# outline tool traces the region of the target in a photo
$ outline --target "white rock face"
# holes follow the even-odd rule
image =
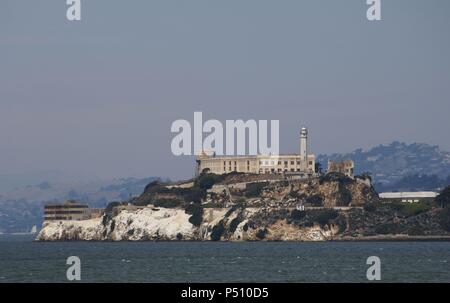
[[[80,221],[68,221],[50,222],[45,224],[37,237],[38,240],[56,241],[59,240],[111,240],[115,241],[126,240],[136,241],[137,240],[175,240],[179,239],[192,240],[196,238],[196,233],[197,228],[188,221],[190,216],[180,209],[152,208],[146,208],[133,211],[123,210],[104,226],[102,218]]]
[[[43,227],[37,236],[37,240],[55,241],[64,240],[103,240],[102,236],[104,228],[100,217],[95,219],[80,221],[64,221],[45,223]]]
[[[155,240],[175,240],[179,239],[192,240],[196,238],[196,227],[189,222],[190,215],[185,213],[185,211],[180,209],[171,209],[161,208],[157,209],[145,208],[133,212],[123,211],[113,219],[115,223],[114,229],[110,227],[112,240],[140,240],[144,239]]]
[[[222,225],[223,232],[221,236],[221,240],[237,241],[258,240],[257,233],[262,227],[248,227],[252,216],[262,210],[255,208],[248,208],[244,210],[233,210],[229,208],[205,208],[203,212],[203,220],[199,228],[189,223],[190,214],[186,214],[184,209],[146,207],[142,209],[123,210],[116,216],[107,221],[102,218],[80,221],[63,221],[46,223],[38,235],[36,240],[47,241],[80,240],[91,241],[112,241],[173,240],[210,240],[212,232],[214,227]],[[331,239],[339,231],[332,226],[323,230],[320,226],[301,228],[287,223],[282,219],[266,227],[267,233],[265,240],[284,241],[322,241]]]

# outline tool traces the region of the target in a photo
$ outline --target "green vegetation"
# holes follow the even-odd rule
[[[337,211],[333,209],[320,209],[316,210],[308,211],[309,223],[317,223],[323,226],[324,225],[328,224],[331,220],[336,219],[338,216],[338,211]]]
[[[377,207],[378,206],[374,203],[366,203],[365,205],[364,203],[363,209],[368,212],[372,212],[376,211]]]
[[[238,198],[235,202],[237,204],[242,205],[240,206],[245,206],[246,202],[246,199],[243,197]]]
[[[205,190],[205,191],[211,188],[215,184],[224,180],[226,175],[218,175],[211,173],[202,173],[195,179],[194,184],[194,188]]]
[[[401,233],[401,230],[399,225],[398,224],[390,223],[383,223],[385,224],[381,224],[375,227],[375,230],[376,234],[380,234],[384,235],[389,234],[397,234]]]
[[[441,194],[437,196],[435,201],[441,206],[439,207],[447,208],[445,207],[450,207],[450,186],[448,186],[440,193]]]
[[[302,211],[298,210],[294,209],[296,210],[292,210],[291,215],[291,219],[294,220],[299,220],[303,219],[306,215],[306,211]]]
[[[411,203],[397,202],[393,202],[395,203],[386,204],[387,207],[398,212],[398,214],[405,217],[409,217],[414,216],[427,211],[431,209],[431,205],[430,204],[425,202]]]
[[[447,231],[450,232],[450,207],[445,207],[441,212],[439,216],[439,222],[442,228]]]
[[[217,225],[213,227],[211,234],[211,236],[210,236],[212,241],[220,241],[221,237],[223,234],[225,230],[224,224],[223,221],[220,221]]]
[[[203,220],[203,207],[199,204],[191,204],[187,206],[184,213],[191,214],[191,217],[189,218],[189,222],[195,226],[200,226]]]
[[[120,206],[122,204],[119,202],[112,202],[110,203],[109,203],[105,209],[105,214],[112,214],[114,207]]]
[[[178,199],[161,198],[153,202],[153,204],[155,207],[174,208],[179,207],[184,205],[184,201],[182,201]]]
[[[242,221],[242,217],[238,215],[237,217],[233,219],[230,223],[229,230],[232,234],[233,233],[236,231],[237,227]]]
[[[319,207],[323,206],[323,197],[320,195],[316,195],[318,194],[314,195],[313,195],[307,198],[306,199],[306,203],[310,203],[311,205],[315,207]]]
[[[261,240],[263,240],[266,236],[267,232],[268,232],[266,228],[258,230],[257,234],[256,232],[256,237]]]
[[[216,183],[224,180],[229,175],[218,175],[210,173],[203,173],[195,179],[192,187],[188,188],[173,187],[169,188],[159,181],[154,181],[146,186],[144,192],[140,197],[133,200],[132,203],[139,206],[142,206],[150,204],[161,207],[173,208],[178,207],[186,207],[190,202],[199,203],[206,197],[207,191],[209,189]]]
[[[334,172],[332,173],[328,173],[325,175],[320,177],[319,182],[321,185],[325,182],[338,182],[342,184],[347,184],[352,182],[352,179],[349,177],[341,173],[338,173]]]
[[[338,192],[339,192],[340,198],[340,203],[341,201],[343,205],[349,205],[352,200],[352,194],[350,190],[341,184],[340,184]]]
[[[102,221],[103,226],[107,226],[106,225],[113,216],[113,211],[115,207],[122,205],[120,202],[110,202],[105,209],[105,212],[103,216]]]
[[[247,223],[245,225],[244,223],[243,230],[243,231],[247,232],[249,227]]]

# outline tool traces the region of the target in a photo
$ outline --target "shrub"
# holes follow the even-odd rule
[[[194,187],[190,189],[190,190],[184,197],[186,202],[194,202],[199,203],[205,198],[206,194],[206,190],[203,189],[198,187]]]
[[[266,236],[267,232],[268,232],[266,228],[258,230],[257,234],[256,232],[256,237],[261,240],[263,240]]]
[[[243,230],[243,231],[247,232],[248,231],[248,227],[249,227],[247,223],[245,225],[244,223]]]
[[[384,223],[386,224],[377,225],[375,229],[375,232],[378,234],[396,234],[400,233],[400,226],[399,228],[398,224],[390,223]]]
[[[418,225],[413,225],[415,226],[410,227],[407,232],[408,234],[409,235],[416,236],[420,235],[424,235],[424,229]]]
[[[243,197],[241,197],[237,199],[235,203],[237,204],[244,205],[246,203],[246,199]]]
[[[162,185],[160,181],[157,180],[150,183],[145,187],[144,192],[145,193],[158,193],[166,192],[170,191],[163,185]]]
[[[177,199],[174,199],[162,198],[153,202],[153,204],[155,207],[174,208],[184,205],[184,202]]]
[[[192,225],[199,227],[197,226],[200,226],[203,220],[203,208],[201,205],[197,204],[191,204],[187,206],[184,213],[191,214],[191,218],[190,216],[189,221]]]
[[[331,209],[322,209],[318,210],[315,210],[311,212],[311,221],[315,222],[321,225],[325,225],[329,223],[329,221],[334,219],[337,218],[338,214],[337,210]]]
[[[376,209],[377,207],[375,203],[365,203],[363,207],[365,211],[369,212],[373,212],[377,210]]]
[[[304,218],[306,214],[306,212],[305,211],[301,211],[296,209],[294,210],[292,210],[291,214],[291,218],[294,220],[300,220]]]
[[[319,207],[323,205],[323,197],[320,195],[312,195],[306,199],[306,203],[310,203],[312,206]]]
[[[404,204],[401,210],[400,209],[401,214],[405,216],[406,217],[414,216],[427,211],[431,208],[427,205],[419,202],[420,203],[410,203]]]
[[[225,228],[222,220],[221,222],[220,220],[219,224],[215,225],[212,230],[211,235],[211,237],[210,235],[212,241],[220,241],[221,237],[225,230]]]
[[[113,211],[114,207],[120,206],[122,204],[119,202],[113,202],[109,203],[105,209],[105,214],[111,215]]]
[[[388,207],[393,210],[397,211],[399,215],[406,217],[414,216],[427,211],[430,210],[431,206],[423,202],[411,203],[398,202],[394,202],[394,203],[387,204]]]
[[[340,201],[341,201],[343,205],[348,205],[352,200],[352,194],[350,190],[345,187],[341,185],[342,186],[339,186]]]
[[[338,182],[342,184],[352,183],[352,179],[342,173],[334,172],[330,172],[332,173],[328,173],[325,175],[320,177],[319,182],[319,184],[323,184],[325,182]]]
[[[241,223],[242,219],[240,216],[237,216],[237,217],[233,219],[230,223],[229,230],[232,234],[233,233],[236,231],[238,225]]]
[[[211,188],[214,184],[223,180],[224,179],[224,175],[218,175],[211,173],[205,173],[207,174],[201,173],[194,182],[194,187],[197,187],[206,191],[207,190]]]
[[[439,216],[441,228],[449,232],[450,232],[450,208],[448,207],[444,209],[443,209],[440,214]]]
[[[450,207],[450,186],[448,186],[436,197],[435,201],[442,207]]]

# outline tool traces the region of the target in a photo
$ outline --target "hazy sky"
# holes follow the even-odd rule
[[[297,152],[299,131],[302,125],[309,126],[311,147],[314,153],[344,152],[397,140],[437,144],[450,151],[450,0],[382,0],[382,22],[367,22],[365,0],[188,0],[180,1],[160,0],[144,1],[82,0],[82,22],[67,22],[65,1],[45,0],[0,0],[0,174],[33,174],[46,171],[59,171],[73,176],[116,177],[159,175],[182,179],[193,175],[193,158],[172,156],[170,125],[176,119],[193,120],[193,111],[202,111],[205,119],[280,119],[280,152]]]

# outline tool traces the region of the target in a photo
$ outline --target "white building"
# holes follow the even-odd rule
[[[424,191],[422,192],[390,192],[380,193],[379,196],[383,201],[390,202],[396,202],[415,203],[423,201],[433,201],[438,195],[438,193],[429,191]]]
[[[223,156],[209,155],[204,152],[197,156],[197,174],[206,171],[217,174],[223,174],[232,172],[255,173],[275,173],[294,174],[304,176],[312,176],[316,174],[315,163],[315,154],[308,154],[308,132],[306,128],[302,128],[300,134],[300,146],[299,154],[267,155],[239,156]]]

